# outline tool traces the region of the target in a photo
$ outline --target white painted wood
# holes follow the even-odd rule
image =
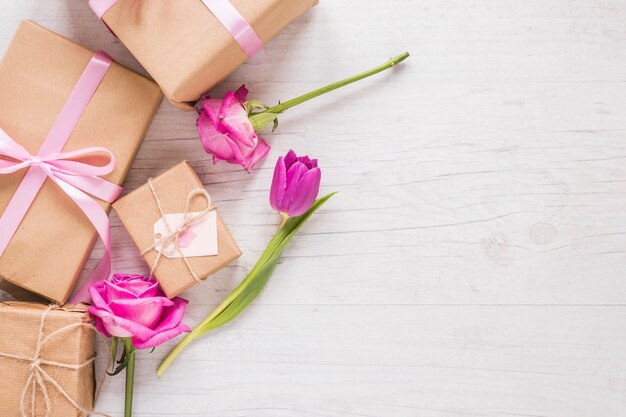
[[[196,324],[242,279],[268,241],[278,220],[266,201],[274,160],[289,148],[318,157],[324,170],[323,191],[341,191],[295,238],[263,295],[241,318],[192,346],[161,380],[153,371],[172,344],[138,355],[135,416],[314,417],[512,417],[616,417],[626,415],[626,215],[626,120],[626,2],[616,0],[422,0],[327,0],[268,45],[265,56],[243,66],[215,91],[216,96],[246,81],[252,96],[271,104],[375,65],[407,49],[413,58],[393,70],[297,108],[282,117],[278,133],[266,135],[274,148],[269,158],[250,175],[228,165],[213,166],[202,150],[194,126],[194,116],[163,104],[126,183],[129,191],[185,157],[199,172],[245,254],[240,260],[186,294],[191,301],[187,323]],[[0,51],[5,49],[20,18],[32,18],[95,49],[105,49],[125,65],[140,67],[89,11],[84,1],[0,0]],[[114,269],[132,272],[146,271],[129,238],[113,214]],[[97,408],[118,417],[123,407],[123,377],[109,379]]]

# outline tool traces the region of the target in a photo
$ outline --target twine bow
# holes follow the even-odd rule
[[[167,220],[161,203],[154,186],[152,179],[148,179],[148,184],[162,218],[168,233],[160,238],[153,244],[141,252],[142,256],[153,250],[157,250],[157,256],[150,269],[150,276],[152,276],[158,265],[163,254],[168,255],[178,252],[192,276],[197,282],[201,281],[182,252],[180,246],[180,236],[192,226],[203,220],[208,213],[216,209],[212,202],[211,197],[205,189],[201,188],[195,189],[190,192],[187,197],[184,209],[184,221],[174,229]],[[206,202],[205,209],[197,213],[192,214],[190,211],[192,201],[198,196],[203,198]],[[155,249],[160,246],[160,250]]]
[[[41,393],[45,408],[45,413],[43,417],[50,417],[52,412],[50,395],[46,384],[50,385],[78,411],[83,415],[98,415],[104,417],[110,417],[109,415],[88,410],[79,405],[55,379],[45,370],[43,366],[74,370],[79,370],[95,362],[95,356],[79,364],[70,364],[42,359],[42,350],[49,341],[62,334],[80,327],[95,329],[92,325],[85,323],[74,323],[56,330],[44,337],[44,328],[47,315],[53,310],[60,308],[52,304],[43,313],[41,317],[37,342],[32,356],[10,354],[0,352],[0,356],[28,363],[29,367],[29,374],[21,395],[20,404],[20,413],[22,417],[41,417],[36,415],[36,402],[37,392]]]

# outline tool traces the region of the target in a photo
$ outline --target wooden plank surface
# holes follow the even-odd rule
[[[626,25],[626,2],[613,0],[423,0],[346,0],[322,2],[214,91],[215,96],[246,82],[253,98],[272,104],[380,63],[407,49],[412,59],[391,71],[285,113],[276,134],[265,134],[274,150],[251,175],[226,164],[212,165],[199,143],[192,113],[182,113],[164,102],[125,184],[128,191],[182,159],[188,159],[197,170],[245,254],[240,260],[184,295],[191,300],[187,322],[194,326],[245,276],[271,236],[279,219],[267,202],[274,160],[290,148],[319,158],[323,171],[323,192],[341,191],[295,238],[264,293],[242,318],[193,345],[160,380],[153,371],[173,343],[138,356],[135,416],[314,417],[512,417],[616,417],[626,415],[626,167]],[[94,49],[104,49],[121,62],[139,71],[140,67],[123,46],[104,29],[83,1],[0,0],[0,50],[4,52],[21,18],[35,20]],[[118,219],[112,214],[115,271],[146,272],[146,268]],[[108,379],[97,408],[116,417],[123,408],[123,377]],[[98,248],[89,264],[91,268],[102,250]]]

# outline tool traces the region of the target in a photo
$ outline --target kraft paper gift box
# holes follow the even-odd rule
[[[0,128],[30,153],[36,155],[78,80],[93,56],[93,52],[30,21],[22,21],[0,65]],[[74,202],[51,179],[46,179],[0,259],[0,278],[61,304],[68,299],[96,241],[97,233],[92,224]],[[63,151],[72,151],[89,147],[104,147],[112,151],[116,159],[115,169],[103,178],[115,184],[122,184],[162,99],[162,93],[155,83],[113,62],[108,69],[69,137]],[[4,212],[26,173],[26,168],[7,175],[0,175],[0,216]],[[107,213],[111,204],[93,197]]]
[[[222,268],[239,257],[241,253],[236,243],[227,228],[217,210],[210,210],[217,231],[213,230],[202,236],[198,226],[191,226],[191,231],[197,235],[195,239],[207,238],[207,242],[198,239],[198,243],[210,249],[211,243],[209,237],[214,238],[217,254],[202,256],[168,257],[160,254],[152,248],[160,236],[155,231],[155,224],[162,217],[161,210],[164,214],[185,213],[185,207],[191,192],[204,190],[203,185],[192,167],[185,160],[112,204],[114,209],[147,263],[154,270],[154,274],[167,297],[171,298],[181,293]],[[189,199],[188,212],[199,212],[207,208],[207,201],[198,197]],[[169,226],[172,231],[180,224],[180,218],[177,223],[171,223]]]
[[[196,101],[248,59],[248,55],[223,25],[201,0],[152,1],[128,0],[117,0],[102,16],[102,20],[124,44],[156,81],[173,104],[182,109],[192,109]],[[317,0],[229,0],[232,5],[249,24],[265,45],[291,22],[317,4]],[[99,3],[110,4],[112,0],[91,0],[92,7],[96,10]]]
[[[50,308],[41,304],[22,302],[2,302],[0,308],[0,415],[4,417],[44,416],[46,408],[45,403],[47,398],[51,412],[51,417],[76,417],[85,415],[71,403],[66,396],[84,410],[91,410],[93,406],[95,387],[94,369],[95,347],[95,332],[83,307]],[[35,387],[33,405],[33,384],[31,379],[37,376],[46,381],[44,391],[39,386]],[[55,385],[60,386],[62,393]],[[25,414],[21,412],[23,406]]]

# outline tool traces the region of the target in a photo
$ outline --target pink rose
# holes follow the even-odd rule
[[[236,92],[229,91],[223,99],[213,99],[206,97],[201,100],[202,105],[197,121],[197,127],[206,152],[212,154],[214,164],[222,160],[232,164],[238,164],[248,171],[258,162],[264,158],[270,149],[269,145],[257,135],[252,124],[249,119],[246,107],[246,99],[249,91],[242,85]]]
[[[93,303],[89,308],[89,312],[95,317],[96,325],[100,333],[107,337],[115,336],[123,338],[131,337],[133,345],[139,349],[151,348],[159,345],[175,337],[184,332],[190,331],[189,327],[181,322],[188,301],[176,296],[171,300],[165,297],[163,293],[159,288],[157,281],[146,276],[123,274],[115,274],[108,280],[95,282],[89,290]]]

